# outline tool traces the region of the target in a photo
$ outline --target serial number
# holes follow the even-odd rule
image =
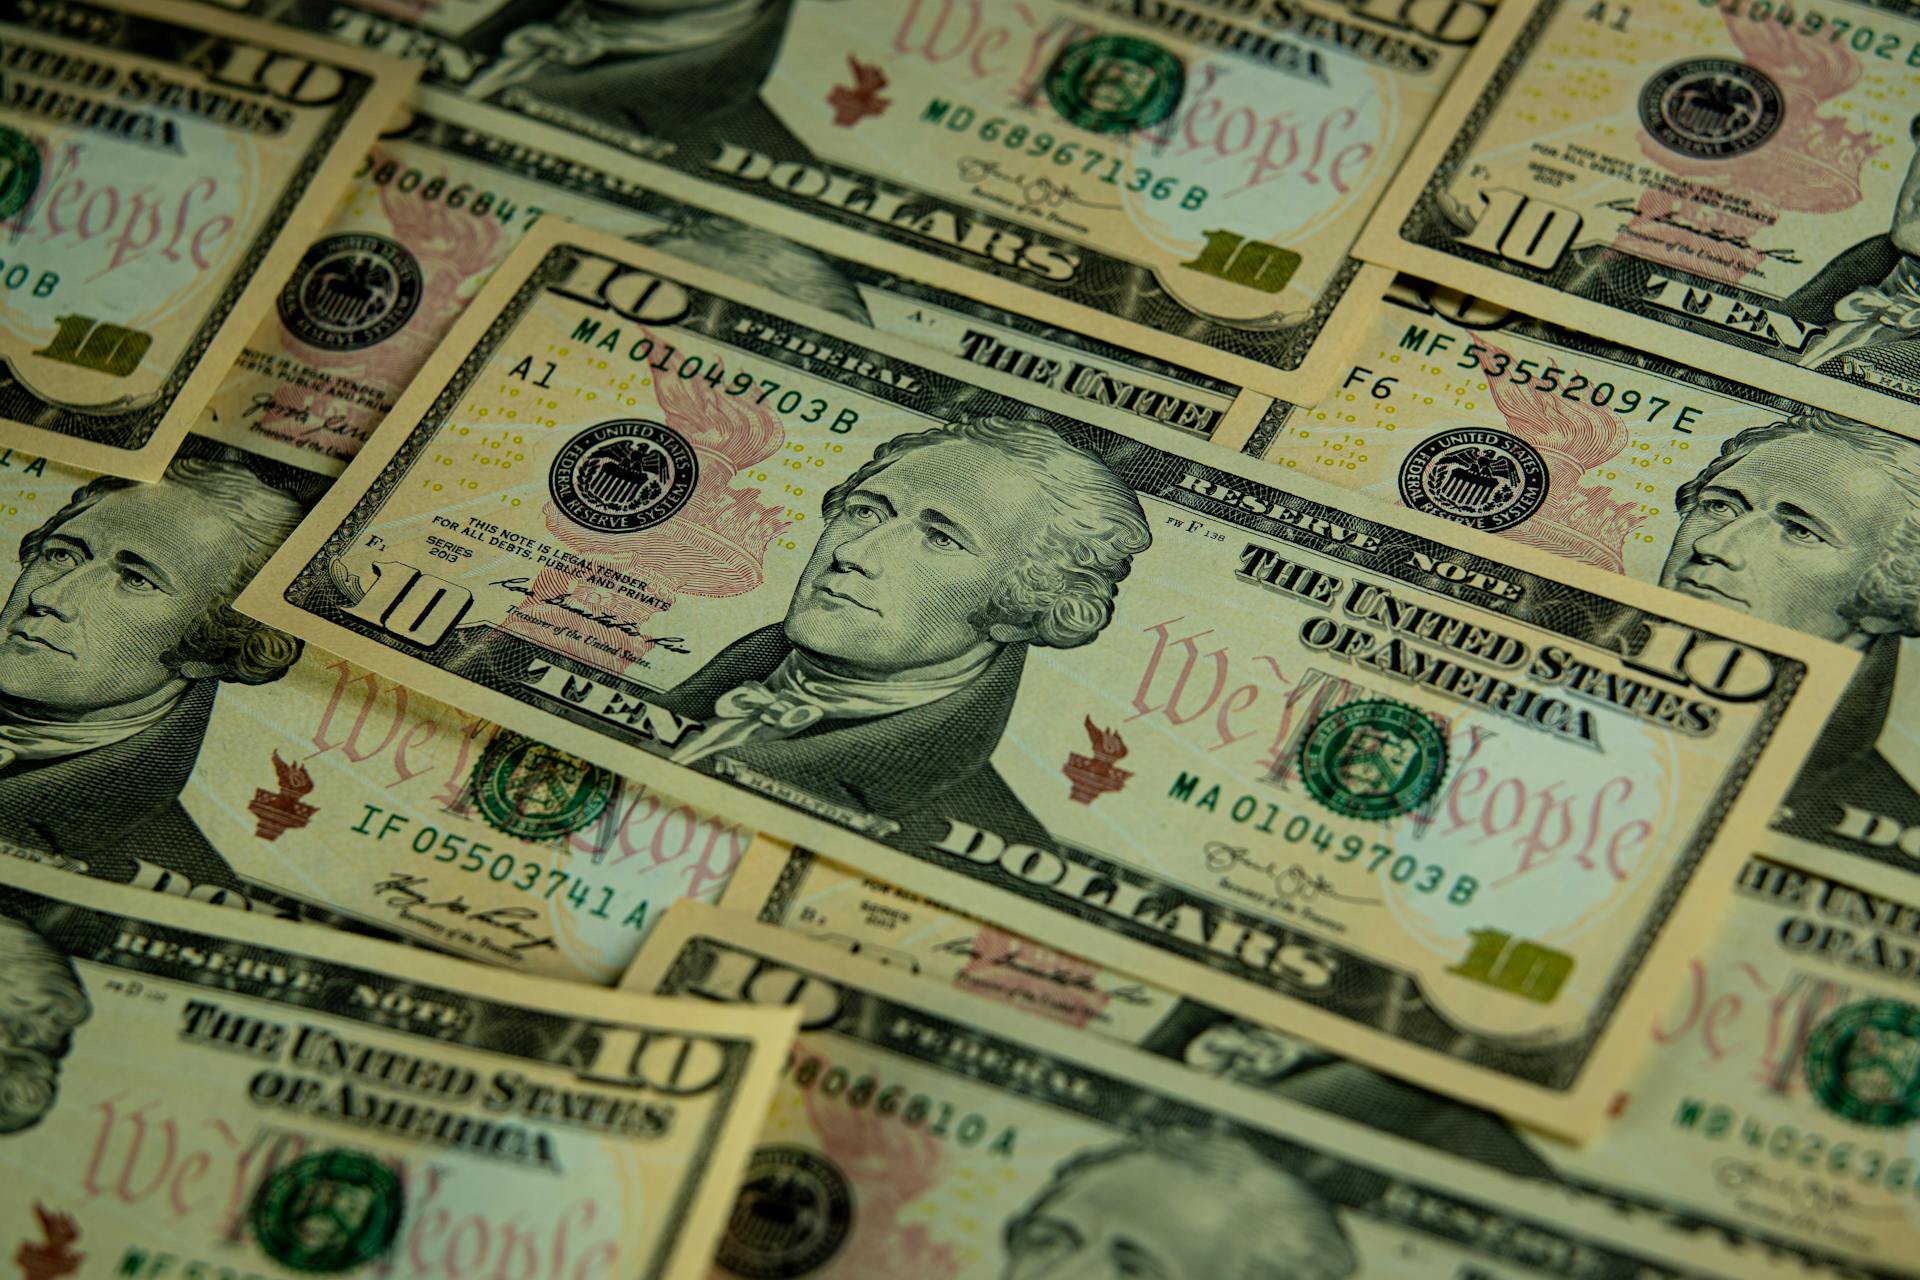
[[[955,105],[938,98],[930,100],[920,118],[920,122],[956,133],[970,133],[983,141],[1032,159],[1046,159],[1060,169],[1076,169],[1081,175],[1157,202],[1177,201],[1182,210],[1195,211],[1207,204],[1208,189],[1170,176],[1156,176],[1153,170],[1129,164],[1128,159],[1084,144],[1074,138],[1060,138],[1045,129],[1031,129],[1027,124],[996,115],[983,118],[971,106]]]
[[[674,344],[657,342],[649,336],[636,339],[624,352],[628,360],[645,365],[662,377],[672,376],[684,381],[699,380],[733,398],[751,398],[756,405],[768,405],[783,417],[796,417],[805,424],[819,424],[831,413],[835,413],[826,429],[835,434],[847,434],[859,421],[858,410],[835,406],[823,397],[812,397],[775,379],[759,377],[745,370],[727,374],[722,360],[681,353]],[[591,341],[596,350],[617,351],[620,330],[616,329],[595,341],[599,323],[583,320],[571,335],[574,340]],[[599,393],[576,390],[576,394],[594,397]]]
[[[1797,10],[1790,0],[1775,4],[1773,0],[1699,0],[1702,8],[1716,8],[1731,16],[1745,15],[1751,22],[1771,21],[1794,30],[1795,34],[1808,37],[1824,34],[1830,45],[1847,47],[1857,53],[1888,61],[1904,60],[1906,67],[1920,67],[1920,45],[1911,44],[1901,33],[1877,32],[1871,27],[1857,25],[1847,18],[1830,17],[1815,9]]]
[[[449,865],[466,874],[480,875],[545,900],[561,899],[577,910],[600,919],[609,919],[616,895],[613,886],[595,885],[564,870],[531,860],[426,823],[409,832],[403,830],[414,822],[406,815],[366,804],[362,820],[350,830],[380,841],[395,835],[418,855]],[[625,922],[641,928],[649,906],[644,900],[627,912]],[[383,812],[387,814],[377,828],[370,826]]]
[[[1890,1192],[1910,1191],[1920,1196],[1920,1165],[1908,1155],[1888,1156],[1883,1150],[1848,1140],[1834,1141],[1816,1130],[1799,1130],[1790,1123],[1772,1124],[1742,1116],[1729,1106],[1688,1097],[1681,1100],[1672,1123],[1676,1129],[1695,1132],[1708,1139],[1735,1139],[1757,1153],[1763,1153],[1773,1160],[1837,1178],[1849,1178],[1869,1186],[1879,1186]]]
[[[1368,873],[1382,874],[1394,884],[1410,884],[1418,893],[1435,894],[1448,880],[1448,872],[1437,863],[1422,863],[1411,855],[1399,854],[1389,845],[1376,842],[1370,843],[1355,834],[1341,840],[1339,850],[1330,853],[1334,862],[1353,863],[1366,856]],[[1333,832],[1315,823],[1311,841],[1307,839],[1308,819],[1303,814],[1291,820],[1282,834],[1291,843],[1310,842],[1321,856],[1329,854]],[[1445,900],[1454,905],[1465,905],[1473,899],[1479,886],[1478,879],[1463,873],[1453,876]]]
[[[31,296],[38,298],[48,297],[56,290],[61,278],[57,271],[32,267],[26,264],[0,259],[0,288],[9,293],[16,293],[31,286]]]
[[[425,201],[442,203],[449,209],[466,211],[476,217],[492,216],[506,226],[512,227],[516,216],[525,216],[518,229],[523,231],[531,227],[545,211],[541,207],[529,205],[522,207],[506,197],[474,187],[468,183],[451,184],[445,175],[428,176],[418,168],[401,166],[398,162],[390,159],[376,165],[376,157],[369,153],[358,171],[353,175],[355,179],[369,178],[378,186],[390,186],[400,193],[414,195]]]
[[[1618,387],[1610,380],[1594,381],[1585,375],[1562,369],[1557,365],[1524,358],[1516,360],[1506,352],[1489,350],[1473,343],[1456,363],[1456,368],[1477,368],[1490,379],[1503,379],[1517,386],[1533,385],[1539,393],[1591,404],[1601,408],[1616,408],[1620,413],[1632,415],[1646,405],[1646,420],[1653,425],[1671,408],[1675,410],[1671,428],[1690,434],[1688,424],[1701,418],[1703,410],[1693,405],[1676,405],[1673,400],[1629,387]]]
[[[790,1053],[784,1072],[802,1092],[816,1092],[820,1097],[838,1101],[855,1110],[871,1109],[876,1116],[893,1120],[907,1129],[924,1130],[930,1137],[965,1148],[984,1147],[990,1154],[1012,1156],[1018,1130],[1010,1126],[1002,1128],[989,1142],[986,1138],[993,1125],[978,1112],[962,1113],[951,1104],[896,1084],[883,1086],[872,1073],[855,1076],[844,1067],[827,1063],[824,1059],[795,1049]]]
[[[1455,363],[1455,368],[1479,371],[1490,380],[1501,379],[1517,386],[1532,386],[1540,394],[1550,395],[1631,416],[1644,409],[1646,423],[1660,426],[1662,417],[1672,411],[1668,427],[1683,434],[1691,434],[1689,424],[1705,416],[1702,408],[1604,379],[1596,381],[1585,374],[1569,371],[1550,361],[1523,358],[1516,360],[1511,354],[1470,342]],[[1430,357],[1452,345],[1452,336],[1412,324],[1402,336],[1399,347]],[[1376,399],[1390,398],[1396,378],[1378,378],[1368,392]],[[1350,387],[1372,375],[1370,369],[1354,368],[1343,385]]]
[[[1463,873],[1450,876],[1448,870],[1436,863],[1424,863],[1410,855],[1397,853],[1390,845],[1348,834],[1334,850],[1336,832],[1300,813],[1290,816],[1283,827],[1275,824],[1286,811],[1276,803],[1243,794],[1228,805],[1227,814],[1237,824],[1267,835],[1276,835],[1290,845],[1310,844],[1318,854],[1341,863],[1355,863],[1365,858],[1367,872],[1432,896],[1446,886],[1445,899],[1454,906],[1471,903],[1481,883],[1474,877]],[[1171,798],[1192,803],[1195,808],[1217,814],[1222,798],[1221,787],[1216,784],[1201,792],[1197,776],[1182,771],[1168,792]]]

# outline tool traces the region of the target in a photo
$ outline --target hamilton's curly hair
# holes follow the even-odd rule
[[[1831,412],[1814,410],[1741,431],[1727,440],[1716,457],[1696,475],[1679,486],[1675,501],[1683,519],[1695,509],[1704,490],[1721,474],[1764,443],[1808,434],[1832,439],[1872,459],[1891,478],[1910,504],[1907,514],[1887,528],[1876,558],[1863,576],[1853,601],[1840,612],[1850,621],[1883,620],[1894,634],[1920,637],[1920,444]]]
[[[1082,646],[1095,638],[1111,620],[1119,584],[1130,571],[1132,558],[1152,545],[1149,525],[1136,494],[1094,454],[1065,442],[1051,429],[1034,421],[989,415],[899,436],[880,445],[870,460],[824,496],[822,513],[830,522],[864,481],[911,451],[955,440],[984,444],[1021,463],[1037,478],[1053,509],[1053,520],[1034,534],[1024,563],[1003,581],[973,622],[982,632],[999,623],[1029,631],[1033,643],[1060,649]]]
[[[1242,1225],[1227,1264],[1214,1274],[1214,1280],[1343,1280],[1358,1269],[1358,1258],[1333,1206],[1304,1180],[1285,1170],[1240,1137],[1227,1132],[1184,1127],[1163,1127],[1075,1154],[1057,1165],[1048,1184],[1006,1225],[1004,1246],[1011,1265],[1029,1247],[1025,1241],[1029,1228],[1070,1185],[1103,1167],[1129,1159],[1155,1159],[1173,1168],[1170,1183],[1203,1183],[1214,1196],[1233,1201],[1240,1209],[1232,1218]]]
[[[199,620],[164,659],[176,669],[188,663],[205,664],[222,681],[243,684],[264,684],[280,679],[299,658],[302,646],[299,640],[233,610],[230,604],[304,517],[302,507],[293,497],[265,483],[244,465],[234,461],[183,456],[170,462],[161,481],[188,487],[233,525],[242,538],[245,553],[223,593],[224,601]],[[20,540],[19,559],[23,566],[35,559],[52,532],[113,492],[134,487],[138,482],[115,477],[100,477],[79,488],[59,511]]]
[[[83,984],[70,960],[30,927],[11,917],[0,915],[0,1135],[16,1133],[34,1126],[48,1113],[57,1098],[60,1064],[70,1046],[72,1032],[90,1016],[92,1008]]]

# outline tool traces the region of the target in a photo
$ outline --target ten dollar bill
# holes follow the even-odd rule
[[[1852,663],[1844,651],[1417,516],[1354,514],[1348,497],[1272,488],[1258,463],[1068,416],[1082,409],[642,249],[544,221],[499,272],[343,479],[247,589],[241,608],[395,680],[673,793],[1097,958],[1289,1025],[1371,1063],[1575,1133],[1590,1128],[1625,1073],[1628,1045],[1683,959]],[[1305,908],[1278,895],[1267,867],[1284,848],[1310,851],[1336,890]],[[1490,799],[1548,811],[1530,849],[1455,816]],[[1219,842],[1252,845],[1243,862],[1214,866]]]
[[[750,1145],[762,1119],[795,1023],[785,1011],[728,1011],[539,982],[320,930],[301,931],[13,862],[0,892],[8,1062],[0,1154],[12,1193],[7,1252],[25,1268],[92,1275],[187,1273],[298,1276],[375,1266],[396,1277],[512,1269],[516,1275],[702,1277]]]

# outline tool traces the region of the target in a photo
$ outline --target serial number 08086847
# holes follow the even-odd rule
[[[453,210],[463,210],[476,217],[492,216],[509,227],[517,215],[525,215],[519,230],[530,229],[545,210],[537,206],[518,206],[513,200],[490,191],[478,189],[466,182],[453,182],[444,174],[430,176],[419,169],[371,152],[353,177],[357,179],[369,179],[378,186],[389,187],[404,195],[412,195],[426,202],[438,202]]]

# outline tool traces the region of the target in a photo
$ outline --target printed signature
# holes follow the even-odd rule
[[[517,592],[530,598],[531,603],[548,605],[632,638],[644,640],[665,651],[683,654],[691,653],[685,638],[648,636],[640,628],[638,623],[609,614],[584,609],[573,603],[570,594],[551,594],[534,598],[531,581],[524,576],[493,581],[489,585]]]
[[[1124,984],[1103,991],[1088,974],[1072,972],[1060,967],[1048,967],[1031,964],[1021,959],[1017,952],[1011,951],[991,957],[984,957],[970,941],[960,938],[936,945],[935,954],[951,954],[978,961],[1059,986],[1079,990],[1091,995],[1102,996],[1124,1004],[1145,1005],[1150,1002],[1144,988],[1138,984]]]
[[[1882,1216],[1899,1211],[1891,1206],[1869,1209],[1844,1188],[1827,1185],[1817,1179],[1770,1174],[1752,1161],[1722,1159],[1714,1168],[1715,1180],[1722,1189],[1731,1192],[1763,1192],[1775,1195],[1796,1211],[1820,1214],[1852,1214],[1858,1216]]]
[[[1120,204],[1094,201],[1081,196],[1071,185],[1055,181],[1051,176],[1025,177],[1011,173],[1002,167],[998,161],[963,156],[958,165],[959,178],[964,184],[975,185],[994,180],[1013,188],[1025,205],[1038,208],[1052,208],[1070,204],[1095,209],[1118,209]]]
[[[276,392],[261,392],[255,394],[242,413],[242,421],[257,421],[262,428],[271,423],[287,423],[290,435],[300,438],[323,433],[331,433],[363,441],[370,439],[371,429],[364,425],[355,425],[347,415],[339,412],[317,415],[309,408],[282,404],[276,398]]]
[[[528,930],[523,922],[539,919],[539,911],[525,907],[505,907],[475,912],[462,895],[436,902],[419,889],[429,883],[427,877],[397,873],[374,883],[374,892],[385,895],[386,905],[423,914],[442,912],[497,931],[503,935],[518,939],[507,948],[516,952],[556,948],[551,935],[541,935]]]
[[[1782,263],[1797,264],[1802,261],[1793,249],[1760,249],[1753,245],[1746,235],[1725,233],[1693,224],[1668,212],[1652,217],[1652,223],[1668,226],[1708,240],[1733,246]],[[1611,211],[1636,216],[1640,214],[1635,198],[1623,197],[1602,202],[1601,207]]]
[[[1377,905],[1379,899],[1348,895],[1338,892],[1324,874],[1312,871],[1297,863],[1281,867],[1279,863],[1254,859],[1246,848],[1213,841],[1204,846],[1203,856],[1206,869],[1213,872],[1225,872],[1239,867],[1260,875],[1271,883],[1276,896],[1285,899],[1296,898],[1302,901],[1324,899],[1358,905]]]

